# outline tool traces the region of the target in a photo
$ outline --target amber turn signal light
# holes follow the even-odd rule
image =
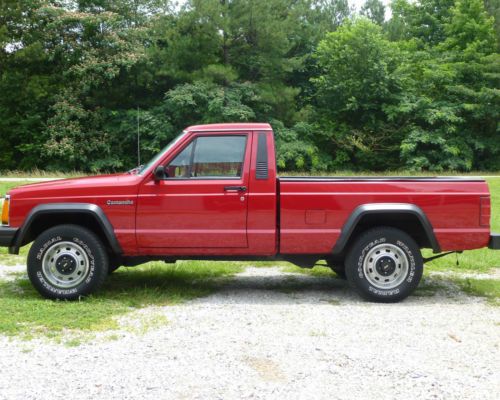
[[[9,223],[9,212],[10,200],[10,196],[6,196],[4,199],[3,203],[1,219],[1,223],[4,225],[8,225]]]

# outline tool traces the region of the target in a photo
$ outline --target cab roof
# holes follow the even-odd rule
[[[188,127],[185,131],[194,131],[198,132],[203,131],[250,131],[261,130],[259,131],[268,130],[272,130],[270,124],[266,123],[221,123],[219,124],[214,124],[196,125]]]

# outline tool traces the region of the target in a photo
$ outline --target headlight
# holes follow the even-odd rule
[[[1,223],[4,225],[9,225],[9,214],[10,200],[10,196],[8,195],[6,195],[3,202],[1,218]]]

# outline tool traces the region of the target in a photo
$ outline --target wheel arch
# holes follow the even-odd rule
[[[421,208],[413,204],[397,203],[374,203],[359,205],[351,214],[343,226],[339,237],[335,245],[332,250],[332,255],[338,255],[343,253],[355,237],[365,230],[378,226],[387,226],[399,229],[410,235],[417,243],[421,248],[426,247],[432,248],[435,253],[441,252],[440,246],[434,233],[432,225],[426,215]]]
[[[27,216],[23,224],[19,229],[12,245],[9,250],[11,254],[18,254],[20,247],[31,242],[43,231],[54,226],[64,224],[73,224],[85,227],[95,233],[101,240],[107,249],[117,255],[122,254],[122,249],[117,239],[112,225],[104,212],[99,206],[89,203],[50,203],[40,205],[33,208]]]

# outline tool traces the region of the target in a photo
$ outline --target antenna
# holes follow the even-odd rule
[[[141,165],[140,150],[140,125],[139,108],[137,105],[137,165],[139,166]]]

